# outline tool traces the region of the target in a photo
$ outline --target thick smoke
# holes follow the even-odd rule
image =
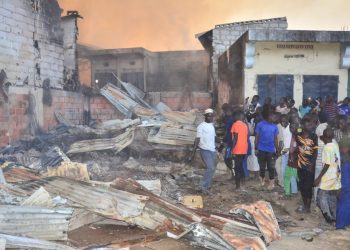
[[[80,32],[80,42],[104,48],[143,47],[152,50],[172,50],[201,49],[200,43],[195,39],[194,34],[211,29],[217,24],[245,20],[287,16],[290,29],[298,29],[339,30],[350,25],[347,12],[350,6],[350,0],[225,0],[217,1],[213,0],[58,0],[63,10],[78,10],[84,18],[79,22]]]

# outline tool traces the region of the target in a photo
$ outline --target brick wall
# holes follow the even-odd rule
[[[125,116],[121,113],[104,98],[106,97],[100,96],[95,96],[90,99],[90,105],[91,119],[101,121],[115,119],[121,119]]]
[[[56,0],[35,0],[31,1],[23,0],[0,0],[0,47],[1,51],[0,56],[0,69],[4,69],[7,75],[7,81],[14,85],[20,86],[26,84],[36,86],[42,86],[42,82],[49,78],[51,86],[58,88],[62,88],[63,76],[63,34],[61,26],[61,10]]]
[[[43,106],[44,118],[44,123],[43,128],[46,130],[51,128],[57,125],[57,122],[55,117],[54,112],[60,112],[65,118],[71,122],[76,125],[82,124],[83,122],[84,101],[84,97],[81,93],[63,91],[59,90],[52,90],[52,106],[45,105]]]
[[[188,111],[192,109],[199,109],[201,110],[212,107],[212,99],[210,94],[206,92],[193,92],[188,94],[181,92],[149,92],[148,95],[149,101],[152,105],[156,105],[159,102],[163,102],[173,110],[184,111]]]
[[[30,125],[35,120],[40,127],[45,131],[55,127],[57,123],[54,113],[56,111],[61,113],[64,117],[75,125],[79,125],[83,124],[83,113],[90,105],[91,119],[102,121],[113,119],[121,119],[125,117],[102,96],[87,97],[80,93],[60,90],[51,90],[52,98],[52,105],[49,106],[42,103],[42,89],[37,89],[21,87],[11,87],[9,95],[8,102],[4,101],[0,102],[0,147],[17,140],[23,136],[34,132]],[[29,109],[30,97],[35,103],[32,110]]]
[[[27,114],[28,112],[28,103],[29,105],[28,95],[19,94],[17,95],[10,95],[7,103],[3,102],[1,103],[0,122],[0,145],[6,145],[11,142],[18,139],[22,134],[28,134],[29,130],[29,119]]]

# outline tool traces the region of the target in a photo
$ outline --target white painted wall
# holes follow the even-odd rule
[[[246,97],[251,97],[257,93],[257,86],[256,79],[258,74],[289,74],[294,75],[294,98],[296,102],[296,107],[301,104],[303,95],[302,90],[303,75],[339,75],[339,80],[338,99],[340,100],[347,96],[348,69],[340,69],[340,43],[296,43],[256,42],[255,47],[254,66],[250,69],[245,69],[245,88],[244,92]],[[286,49],[277,48],[277,44],[307,44],[313,45],[313,49]],[[285,58],[285,55],[299,55],[304,54],[305,58]]]

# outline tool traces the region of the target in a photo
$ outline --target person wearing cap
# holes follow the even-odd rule
[[[214,111],[211,109],[206,109],[204,113],[205,120],[197,127],[197,135],[195,140],[192,154],[189,160],[192,160],[198,147],[200,148],[200,154],[203,161],[206,167],[205,173],[200,183],[200,190],[204,194],[208,194],[211,187],[213,177],[215,172],[216,164],[216,153],[215,146],[216,134],[215,129],[213,123],[213,115]]]

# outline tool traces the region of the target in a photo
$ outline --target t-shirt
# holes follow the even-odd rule
[[[197,128],[197,138],[200,138],[199,147],[204,150],[208,150],[214,152],[215,152],[215,135],[216,137],[215,129],[213,123],[201,122]]]
[[[339,113],[339,107],[334,103],[330,103],[332,104],[325,104],[323,109],[327,116],[329,121],[334,119]]]
[[[317,155],[318,138],[317,138],[316,134],[312,133],[310,133],[309,138],[303,138],[300,134],[296,136],[296,141],[298,148],[298,167],[301,168],[307,169],[309,171],[314,171]]]
[[[260,135],[259,136],[259,140],[257,146],[258,150],[266,152],[274,153],[276,152],[275,143],[275,138],[278,134],[278,129],[276,124],[272,123],[270,123],[264,120],[264,121],[259,122],[256,127],[256,134]]]
[[[310,112],[311,111],[311,107],[308,106],[304,107],[301,105],[299,108],[299,113],[301,118],[303,118],[305,115],[306,114]]]
[[[345,106],[341,105],[340,107],[339,105],[339,114],[346,115],[346,116],[350,116],[350,106]]]
[[[328,143],[324,146],[322,154],[322,163],[325,164],[329,165],[329,167],[324,175],[322,176],[319,188],[323,190],[337,190],[341,188],[341,184],[340,163],[340,155],[338,146],[335,143],[331,142],[333,143]]]
[[[235,132],[238,136],[237,141],[235,146],[232,150],[232,153],[235,154],[239,155],[243,155],[247,154],[248,150],[248,128],[247,124],[241,121],[236,121],[233,125],[231,130],[232,136],[233,136]]]

